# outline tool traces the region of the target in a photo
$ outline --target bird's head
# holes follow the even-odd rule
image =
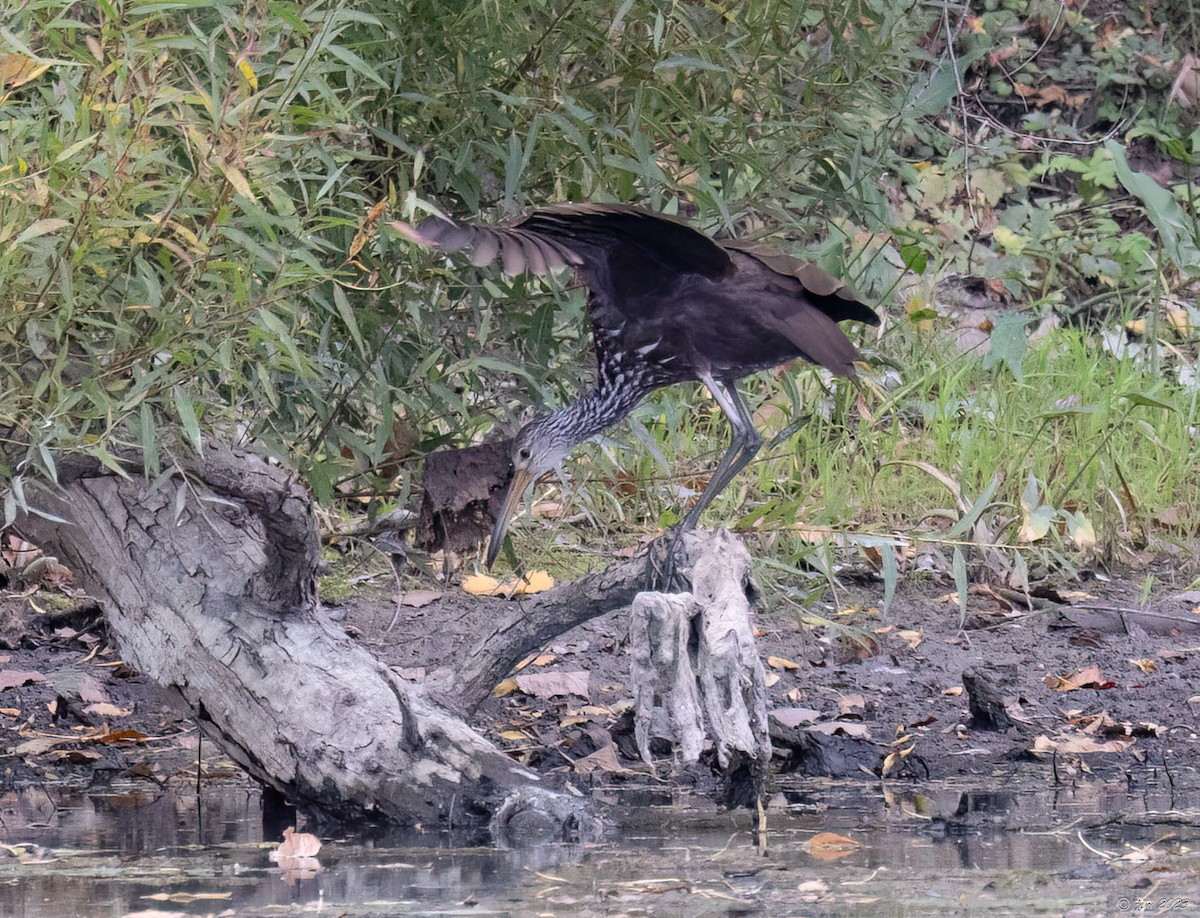
[[[503,501],[494,523],[485,564],[490,569],[501,547],[510,520],[528,488],[545,474],[560,465],[574,444],[555,421],[555,415],[524,425],[514,440],[511,456],[511,475]]]

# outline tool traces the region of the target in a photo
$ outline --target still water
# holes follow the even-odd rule
[[[765,834],[756,833],[753,813],[718,811],[704,803],[616,791],[597,794],[616,823],[609,837],[588,846],[553,846],[520,851],[470,847],[448,834],[324,837],[317,870],[285,873],[268,859],[283,826],[256,788],[214,787],[195,792],[141,785],[82,792],[48,786],[0,794],[0,915],[22,918],[190,915],[686,916],[765,915],[1072,915],[1170,914],[1200,917],[1200,796],[1163,780],[1140,787],[1096,780],[1058,788],[1021,788],[1000,780],[995,787],[852,784],[805,780],[785,785],[768,810]]]

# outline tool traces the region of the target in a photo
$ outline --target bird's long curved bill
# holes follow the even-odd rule
[[[508,525],[526,491],[533,481],[532,477],[528,472],[521,470],[514,470],[513,475],[503,499],[501,508],[495,519],[485,561],[487,568],[491,568],[504,540]]]

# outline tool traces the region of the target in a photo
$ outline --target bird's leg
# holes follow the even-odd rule
[[[761,438],[755,429],[749,410],[734,386],[726,384],[710,376],[703,375],[699,377],[707,387],[729,420],[733,430],[731,443],[696,503],[689,511],[676,531],[666,555],[661,573],[656,568],[648,572],[652,582],[669,591],[675,576],[676,559],[682,548],[683,534],[695,529],[704,511],[738,473],[750,462],[761,446]]]

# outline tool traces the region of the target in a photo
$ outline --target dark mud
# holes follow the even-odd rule
[[[1047,592],[1053,599],[1031,597],[1035,609],[1017,607],[1023,597],[982,589],[969,595],[965,619],[950,586],[929,582],[902,583],[886,616],[877,609],[882,590],[875,585],[839,591],[838,601],[798,612],[767,606],[756,617],[760,653],[768,673],[778,771],[785,774],[868,779],[868,775],[926,780],[974,776],[1049,783],[1098,769],[1108,775],[1172,774],[1200,762],[1200,593],[1175,590],[1143,600],[1141,582],[1093,580]],[[646,775],[629,742],[629,659],[625,613],[613,613],[570,632],[528,659],[515,685],[482,706],[476,723],[531,766],[591,774],[577,762],[613,743],[625,768]],[[395,639],[383,630],[393,615],[390,607],[353,602],[344,607],[345,619],[384,659],[417,677],[454,660],[422,658],[421,643],[402,636],[419,620],[420,610],[404,609]],[[671,781],[673,769],[660,763],[654,779]]]

